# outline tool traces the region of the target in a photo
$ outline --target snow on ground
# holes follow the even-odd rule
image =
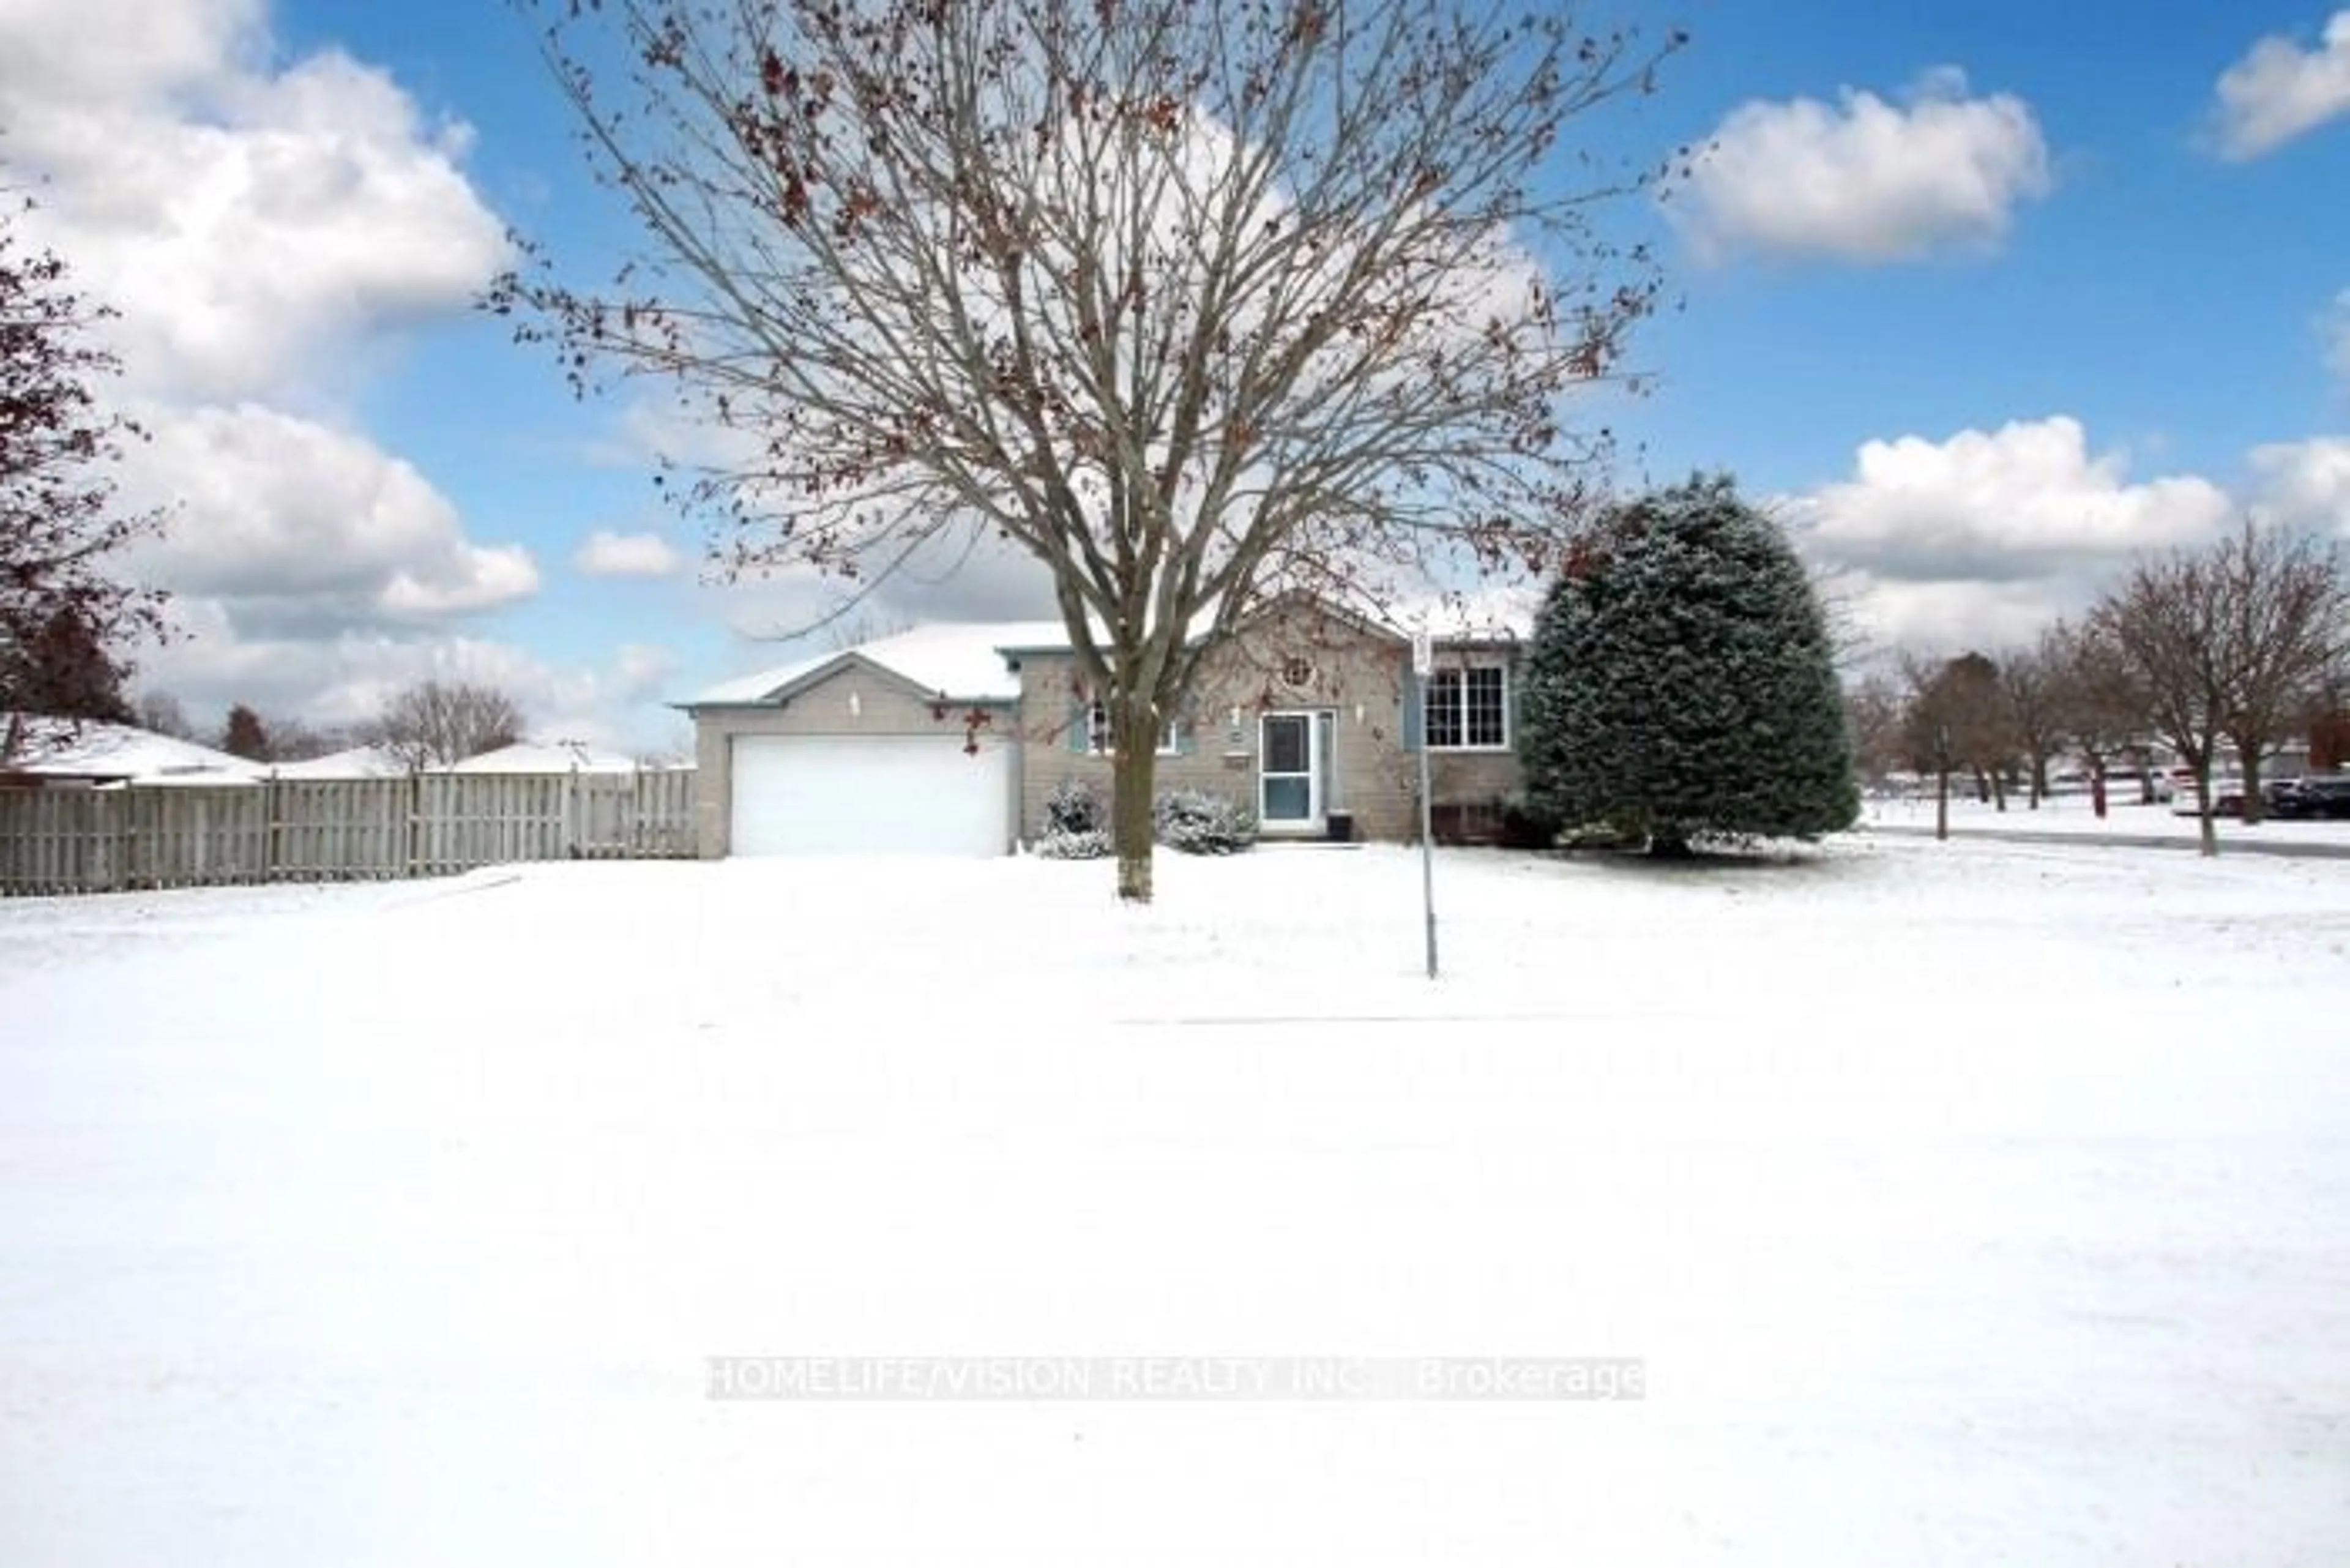
[[[2109,839],[2155,837],[2192,846],[2199,836],[2199,822],[2168,804],[2142,805],[2126,789],[2117,793],[2105,817],[2097,817],[2086,794],[2072,794],[2051,796],[2035,810],[2015,796],[2004,810],[1970,797],[1954,797],[1950,806],[1952,829]],[[2224,816],[2214,821],[2222,855],[2232,846],[2334,846],[2350,850],[2350,820],[2265,820],[2251,825]],[[1921,797],[1871,798],[1864,803],[1863,822],[1866,827],[1931,831],[1937,815],[1931,795]]]
[[[1445,978],[1420,977],[1417,857],[1404,850],[1268,850],[1224,863],[1161,857],[1159,906],[1118,911],[1102,864],[812,862],[540,865],[437,882],[0,905],[0,1563],[362,1563],[2337,1564],[2350,1531],[2350,880],[2340,862],[1865,836],[1783,861],[1698,868],[1447,853],[1438,867]],[[721,1355],[1631,1355],[1646,1358],[1641,1402],[712,1402],[704,1358]]]

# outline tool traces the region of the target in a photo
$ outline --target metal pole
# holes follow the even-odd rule
[[[1432,818],[1428,737],[1423,733],[1419,753],[1419,784],[1425,927],[1426,973],[1432,980],[1437,978],[1439,971],[1436,912],[1433,900],[1432,856]]]

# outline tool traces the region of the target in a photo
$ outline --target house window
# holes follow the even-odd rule
[[[1091,704],[1087,711],[1087,751],[1091,755],[1110,756],[1115,754],[1108,708],[1106,703],[1097,701]],[[1160,755],[1174,755],[1180,751],[1180,724],[1179,720],[1170,719],[1162,730],[1158,749]]]
[[[1461,669],[1442,669],[1430,673],[1424,690],[1424,727],[1427,744],[1433,749],[1502,749],[1508,745],[1506,670],[1498,664]]]

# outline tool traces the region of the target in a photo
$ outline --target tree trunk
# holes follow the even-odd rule
[[[1124,902],[1148,905],[1153,898],[1155,765],[1159,727],[1148,702],[1131,703],[1121,700],[1114,703],[1111,719],[1113,758],[1112,842],[1118,864],[1118,898]]]
[[[2246,826],[2256,825],[2262,818],[2262,803],[2261,792],[2260,749],[2258,745],[2245,746],[2239,744],[2239,752],[2242,794],[2242,820]]]
[[[1939,840],[1947,840],[1949,834],[1949,811],[1950,789],[1950,773],[1946,765],[1938,771],[1936,836]]]
[[[2199,815],[2199,852],[2204,857],[2215,857],[2218,853],[2216,824],[2213,815],[2209,759],[2195,768],[2195,786]]]

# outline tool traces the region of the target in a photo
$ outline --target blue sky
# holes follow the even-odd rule
[[[2268,0],[2066,4],[1688,0],[1640,14],[1693,34],[1650,99],[1605,128],[1613,146],[1659,157],[1681,142],[1711,149],[1668,208],[1624,214],[1660,241],[1675,306],[1633,339],[1651,395],[1606,413],[1628,441],[1627,483],[1724,467],[1778,506],[1872,647],[2002,648],[2084,604],[2138,551],[2198,542],[2247,511],[2346,535],[2350,533],[2350,7]],[[617,403],[576,404],[549,364],[469,306],[518,227],[577,262],[628,233],[589,182],[523,18],[484,0],[0,0],[0,157],[45,181],[40,228],[122,310],[123,396],[157,434],[129,471],[132,490],[180,506],[178,528],[136,566],[177,593],[185,638],[147,657],[143,685],[172,691],[202,721],[236,700],[329,723],[360,717],[400,684],[432,674],[494,680],[517,691],[541,731],[659,748],[682,734],[665,701],[797,650],[754,639],[806,607],[805,595],[700,583],[700,535],[654,500],[644,437]],[[890,619],[1049,613],[1024,574],[998,568],[939,585],[900,585],[877,610]]]

